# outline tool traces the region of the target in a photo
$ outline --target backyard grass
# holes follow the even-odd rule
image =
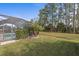
[[[50,32],[40,32],[39,37],[38,38],[28,39],[21,39],[17,42],[5,45],[4,46],[0,46],[0,55],[3,55],[8,56],[6,55],[13,56],[78,56],[79,54],[79,34],[75,34],[61,33],[56,33],[52,32],[54,33]]]

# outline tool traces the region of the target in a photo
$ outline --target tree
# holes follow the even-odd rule
[[[64,24],[62,23],[58,23],[58,24],[57,28],[58,32],[66,32],[66,28]]]
[[[66,31],[67,32],[71,32],[70,26],[72,25],[70,25],[72,17],[71,14],[73,12],[72,7],[73,9],[73,5],[69,3],[65,3],[64,5],[65,9],[65,16],[64,14],[65,18],[63,19],[65,19]]]
[[[52,3],[48,4],[49,8],[48,7],[49,11],[48,9],[49,13],[49,21],[50,19],[49,24],[52,24],[53,27],[55,27],[57,20],[57,16],[56,11],[57,13],[56,9],[57,11],[57,7],[56,3]]]
[[[75,25],[76,27],[75,22],[75,3],[73,3],[73,33],[75,33],[75,27],[76,29]]]
[[[43,26],[45,26],[48,21],[47,17],[48,19],[48,8],[47,4],[44,8],[39,11],[39,24]]]
[[[32,23],[32,27],[34,28],[34,31],[43,31],[44,29],[45,28],[40,25],[39,26],[39,22],[37,20]]]
[[[79,10],[79,4],[75,4],[75,3],[58,3],[57,5],[56,3],[49,3],[49,4],[46,4],[46,6],[43,9],[41,9],[41,11],[39,12],[39,22],[42,26],[47,28],[47,26],[49,26],[48,28],[51,27],[52,30],[53,31],[53,29],[57,28],[57,26],[59,23],[63,23],[65,25],[66,28],[66,32],[72,32],[75,33],[77,30],[76,30],[79,24],[79,11],[78,10]],[[73,28],[73,30],[71,30]],[[77,11],[76,8],[77,8]],[[77,7],[78,6],[78,8]],[[76,13],[76,12],[78,12]],[[77,6],[76,5],[77,5]],[[50,24],[51,24],[51,25]],[[77,24],[78,24],[78,25]],[[50,25],[50,26],[49,25]]]

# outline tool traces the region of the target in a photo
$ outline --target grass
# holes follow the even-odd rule
[[[20,56],[78,56],[79,54],[79,34],[74,34],[60,33],[56,33],[44,32],[40,32],[39,37],[40,38],[35,38],[27,40],[26,39],[22,39],[15,43],[9,44],[2,46],[0,46],[0,55],[11,56],[17,56],[15,55]]]

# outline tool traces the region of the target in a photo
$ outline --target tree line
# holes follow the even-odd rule
[[[28,25],[30,25],[28,27],[26,26],[23,27],[23,29],[17,29],[16,34],[17,39],[25,38],[29,36],[31,37],[36,36],[39,34],[39,31],[56,32],[71,33],[79,33],[79,4],[77,3],[49,3],[47,4],[41,9],[39,11],[38,19],[31,19],[31,20]]]
[[[42,8],[39,12],[39,17],[38,24],[44,28],[44,31],[50,31],[54,32],[52,31],[57,32],[61,32],[74,33],[79,33],[79,4],[77,3],[49,3],[45,5],[44,8]]]

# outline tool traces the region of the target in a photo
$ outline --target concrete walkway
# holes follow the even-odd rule
[[[18,40],[12,40],[8,41],[0,42],[0,45],[4,45],[16,42]]]

